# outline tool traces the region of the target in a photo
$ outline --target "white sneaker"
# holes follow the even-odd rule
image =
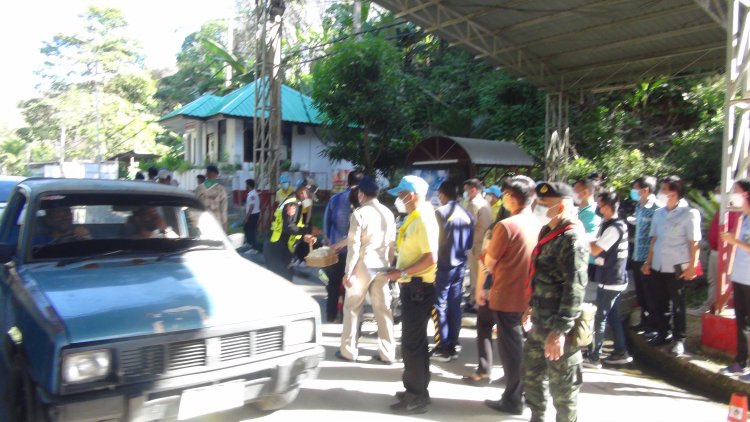
[[[684,342],[677,340],[679,341],[675,341],[670,352],[676,356],[680,356],[684,354],[685,352]]]

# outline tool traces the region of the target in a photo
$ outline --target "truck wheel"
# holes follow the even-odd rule
[[[268,412],[278,410],[288,405],[294,401],[299,392],[299,386],[293,389],[284,393],[277,394],[266,396],[255,402],[251,405],[257,409],[264,412]]]
[[[6,404],[6,411],[13,421],[42,421],[46,420],[35,395],[32,381],[25,370],[26,366],[24,361],[20,356],[16,355],[13,360],[13,364],[8,382],[8,394]]]

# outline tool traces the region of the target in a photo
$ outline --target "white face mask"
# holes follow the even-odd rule
[[[741,194],[735,193],[731,193],[729,196],[729,207],[732,208],[737,209],[741,209],[744,201],[744,196]],[[718,199],[720,202],[720,196]]]
[[[463,194],[463,198],[464,200],[468,200],[469,199],[469,195],[468,192],[464,191]]]
[[[399,213],[403,214],[407,213],[405,202],[399,197],[395,200],[395,205],[398,212]]]
[[[657,201],[662,204],[666,204],[668,200],[668,198],[666,194],[664,193],[659,193],[656,197]]]
[[[307,199],[302,200],[302,207],[305,208],[310,208],[313,204],[313,200],[309,198],[305,198]]]
[[[549,208],[546,206],[539,204],[537,204],[534,210],[534,214],[537,218],[543,225],[547,225],[550,221],[551,220],[547,215]]]

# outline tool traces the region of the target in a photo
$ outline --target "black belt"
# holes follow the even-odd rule
[[[536,308],[550,310],[556,310],[559,308],[560,298],[548,298],[532,297],[531,304],[533,308]]]

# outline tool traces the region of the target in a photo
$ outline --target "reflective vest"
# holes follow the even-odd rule
[[[271,226],[272,232],[270,243],[277,243],[281,237],[283,226],[283,211],[284,207],[295,202],[299,208],[298,213],[298,217],[297,226],[301,228],[305,226],[304,220],[302,217],[301,206],[298,202],[296,196],[292,195],[282,201],[274,213],[274,219]],[[304,236],[300,235],[291,235],[288,240],[287,245],[290,252],[293,252],[295,244]]]

